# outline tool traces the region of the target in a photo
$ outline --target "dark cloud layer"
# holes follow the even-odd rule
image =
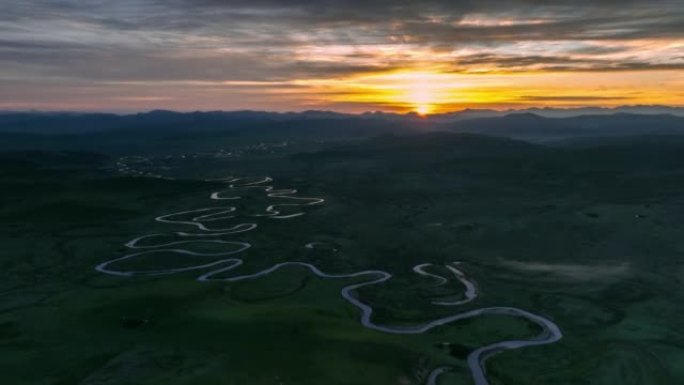
[[[448,71],[463,73],[494,71],[576,71],[679,70],[684,68],[682,46],[666,42],[684,41],[684,0],[511,0],[425,0],[288,0],[38,0],[26,1],[0,0],[0,82],[42,79],[48,82],[184,81],[188,82],[267,81],[330,78],[395,69],[426,61],[444,65]],[[379,50],[388,46],[421,53],[410,57],[398,50]],[[644,50],[656,50],[654,55],[645,54]]]
[[[242,53],[228,52],[224,71],[215,70],[215,55],[198,55],[195,61],[199,67],[208,66],[207,74],[223,78],[226,72],[234,72],[232,61],[242,65],[265,60],[287,62],[291,56],[286,49],[307,44],[384,44],[398,41],[443,49],[470,46],[490,47],[520,41],[561,41],[659,39],[665,38],[680,39],[684,37],[684,4],[680,1],[577,1],[563,0],[541,1],[528,0],[508,1],[487,0],[473,1],[429,1],[289,0],[137,0],[108,1],[44,0],[21,2],[5,0],[1,20],[0,60],[24,61],[28,65],[54,65],[66,71],[73,67],[75,74],[89,73],[78,66],[78,58],[87,59],[89,63],[132,65],[131,70],[124,69],[121,73],[140,71],[141,77],[147,76],[146,69],[152,67],[155,74],[165,71],[157,66],[140,66],[132,55],[151,61],[157,60],[160,51],[165,53],[170,78],[176,78],[179,66],[194,67],[187,58],[174,58],[176,52],[208,49],[225,48]],[[264,71],[282,72],[284,76],[295,68],[310,68],[316,76],[325,72],[323,64],[307,65],[300,61],[278,66],[260,65]],[[526,59],[515,59],[517,66],[555,61],[559,64],[567,58],[557,55],[555,59],[527,55]],[[589,49],[580,47],[574,51],[590,55],[604,53],[613,48]],[[521,19],[519,23],[486,24],[487,19]],[[346,72],[338,62],[330,67],[331,75]],[[471,16],[486,20],[482,24],[462,22]],[[503,67],[510,65],[510,58],[502,57],[499,64]],[[490,55],[482,58],[487,63],[495,56]],[[637,67],[648,66],[649,62],[638,62]]]
[[[684,70],[684,60],[666,63],[632,60],[618,61],[588,57],[580,58],[563,55],[552,56],[532,55],[528,56],[522,55],[509,55],[476,54],[459,57],[455,66],[454,72],[469,72],[474,67],[488,65],[491,71],[503,72],[520,72],[532,70],[536,71],[559,72],[571,71],[579,72],[643,71],[654,70]]]

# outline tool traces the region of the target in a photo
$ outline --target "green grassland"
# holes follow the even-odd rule
[[[365,269],[384,269],[396,275],[391,281],[359,290],[359,296],[375,308],[374,321],[392,325],[412,324],[483,306],[514,306],[551,318],[565,334],[559,343],[501,353],[487,362],[488,376],[492,385],[571,384],[675,384],[684,382],[684,296],[680,288],[684,277],[684,146],[671,141],[641,140],[581,147],[554,148],[471,135],[430,134],[414,137],[385,137],[321,149],[222,159],[195,159],[175,167],[176,180],[126,176],[112,171],[113,157],[83,152],[8,152],[0,154],[0,350],[1,384],[185,384],[422,384],[433,367],[447,365],[454,368],[439,384],[472,384],[465,358],[473,349],[501,340],[530,338],[540,332],[535,325],[512,317],[488,316],[466,320],[419,335],[393,335],[362,328],[357,309],[340,298],[339,291],[354,279],[323,280],[302,268],[288,267],[262,278],[234,283],[196,282],[201,270],[160,277],[115,277],[95,272],[96,264],[130,253],[123,244],[143,234],[193,230],[186,227],[155,222],[156,215],[225,204],[209,200],[210,193],[226,185],[201,179],[225,176],[273,176],[276,188],[298,188],[300,196],[325,197],[325,204],[305,209],[308,214],[290,220],[260,220],[258,230],[225,238],[252,243],[239,273],[256,272],[283,261],[311,262],[330,272],[348,273]],[[482,295],[473,303],[457,309],[431,305],[433,298],[460,298],[462,286],[434,287],[410,270],[414,265],[427,262],[441,265],[463,260],[463,270],[476,281]],[[161,255],[122,263],[122,268],[159,269],[195,263],[177,255]],[[267,204],[285,202],[246,190],[241,213],[261,213]],[[332,247],[319,249],[304,249],[307,242],[324,242]],[[153,163],[163,165],[162,157],[150,157]],[[214,252],[216,244],[200,250]]]

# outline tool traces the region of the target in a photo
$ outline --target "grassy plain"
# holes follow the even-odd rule
[[[444,379],[443,384],[471,384],[464,357],[475,348],[501,340],[533,337],[539,330],[524,320],[491,316],[468,320],[418,336],[390,335],[361,328],[358,311],[339,296],[339,290],[353,280],[322,280],[297,267],[287,268],[262,279],[231,284],[197,282],[198,271],[160,277],[110,277],[94,271],[95,264],[129,253],[123,244],[139,235],[192,229],[153,222],[157,215],[217,205],[208,198],[222,183],[201,181],[204,177],[271,175],[277,188],[297,188],[302,196],[325,197],[326,204],[307,209],[307,215],[286,221],[262,220],[257,230],[229,238],[251,242],[240,272],[255,272],[278,262],[293,260],[318,264],[324,271],[345,273],[378,267],[397,275],[388,283],[362,289],[358,295],[376,308],[376,322],[398,325],[415,323],[464,310],[487,306],[514,306],[549,317],[561,327],[565,337],[557,344],[505,352],[487,362],[492,385],[567,384],[675,384],[684,381],[683,301],[684,145],[648,140],[579,147],[554,148],[470,135],[432,134],[408,138],[386,137],[309,152],[269,154],[217,160],[199,158],[173,171],[184,178],[176,180],[122,176],[111,170],[115,158],[82,152],[5,152],[0,157],[0,230],[3,240],[0,255],[0,384],[299,384],[420,384],[429,370],[442,364],[455,367]],[[462,287],[435,288],[410,270],[414,264],[429,262],[439,265],[462,260],[464,271],[476,281],[482,296],[472,304],[455,310],[429,304],[432,298],[459,298]],[[283,202],[250,191],[242,209],[247,213],[263,211],[266,204]],[[159,268],[184,261],[152,258],[136,262],[136,267]],[[337,249],[305,249],[307,242],[325,242]],[[151,155],[152,162],[162,166],[165,161]]]

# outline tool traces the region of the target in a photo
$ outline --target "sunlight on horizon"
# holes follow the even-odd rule
[[[333,105],[343,110],[367,111],[371,108],[402,113],[412,112],[422,116],[455,111],[469,108],[504,109],[511,108],[542,107],[571,108],[592,105],[608,107],[629,104],[676,104],[676,87],[665,91],[660,84],[668,82],[673,85],[681,76],[672,71],[596,72],[548,72],[467,74],[450,72],[438,67],[425,69],[408,69],[349,76],[330,79],[315,79],[301,80],[290,83],[296,87],[294,93],[312,97],[310,107]]]
[[[465,84],[459,75],[443,73],[435,70],[404,70],[360,76],[355,78],[342,80],[334,84],[327,84],[340,91],[339,102],[355,102],[375,104],[379,104],[406,112],[413,112],[423,116],[443,111],[445,106],[461,102],[460,88]]]
[[[406,93],[405,97],[406,101],[413,105],[413,111],[422,116],[432,113],[435,109],[435,105],[439,103],[440,95],[439,82],[435,78],[435,74],[425,73],[405,73],[399,81],[406,81]]]

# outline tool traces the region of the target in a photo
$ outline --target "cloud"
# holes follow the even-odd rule
[[[501,55],[486,53],[457,57],[453,72],[487,72],[498,71],[523,72],[532,71],[565,72],[569,71],[580,72],[640,71],[655,70],[675,70],[684,69],[684,61],[680,58],[674,58],[669,62],[660,62],[643,60],[637,61],[631,58],[619,62],[609,58],[595,57],[554,56],[544,55]],[[662,58],[653,58],[657,60]]]
[[[684,12],[675,1],[657,0],[646,5],[640,1],[572,1],[568,0],[538,1],[533,0],[427,1],[294,0],[288,1],[258,0],[122,0],[118,2],[61,0],[36,0],[5,5],[6,12],[0,17],[0,60],[15,57],[30,63],[50,64],[38,55],[32,58],[26,52],[59,50],[80,55],[82,49],[96,50],[98,56],[115,65],[150,51],[164,50],[170,58],[184,52],[231,50],[224,62],[229,70],[236,51],[255,57],[251,61],[288,62],[310,68],[313,76],[324,74],[327,67],[331,73],[340,73],[339,67],[305,63],[291,57],[291,49],[307,45],[369,45],[392,44],[450,49],[469,47],[474,50],[497,48],[519,42],[592,41],[675,38],[684,37]],[[550,63],[551,58],[533,55],[522,58],[500,57],[483,54],[470,57],[487,64],[491,58],[498,58],[500,66],[525,66]],[[568,49],[567,54],[604,55],[629,49],[594,45]],[[571,67],[583,62],[557,56],[555,64]],[[260,65],[265,72],[287,71],[288,64],[280,66]],[[204,62],[209,55],[199,55],[197,62]],[[188,64],[171,61],[167,67]],[[662,69],[673,64],[666,62],[659,64]],[[65,64],[56,60],[55,66]]]
[[[551,96],[545,96],[527,95],[519,98],[520,101],[533,102],[590,102],[603,101],[624,100],[628,100],[632,98],[623,96],[608,96],[586,95],[573,95]]]
[[[684,35],[684,11],[680,0],[625,1],[553,0],[424,0],[280,0],[48,0],[18,1],[1,0],[4,9],[0,16],[0,83],[41,80],[47,83],[79,84],[84,81],[109,87],[112,82],[169,82],[284,81],[354,77],[381,71],[428,67],[441,71],[466,74],[505,72],[568,72],[671,71],[684,69],[680,45]]]

